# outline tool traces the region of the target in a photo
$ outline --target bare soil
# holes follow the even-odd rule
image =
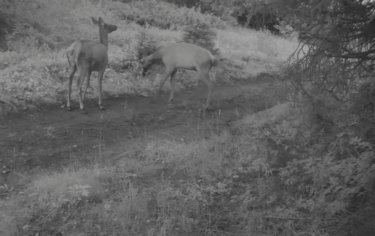
[[[197,134],[202,138],[207,137],[212,130],[205,129],[207,123],[215,124],[218,129],[229,126],[231,122],[238,119],[246,114],[267,108],[265,96],[268,88],[273,83],[269,81],[259,79],[215,86],[210,109],[204,113],[199,109],[205,98],[205,89],[203,85],[177,93],[172,107],[167,104],[168,93],[164,93],[158,96],[149,97],[133,96],[124,96],[116,98],[108,98],[104,100],[105,110],[101,112],[96,105],[96,99],[86,101],[87,114],[83,114],[77,109],[69,112],[64,109],[47,107],[32,111],[8,115],[0,119],[0,163],[2,170],[0,178],[0,185],[5,183],[15,187],[20,183],[26,181],[18,181],[19,177],[27,173],[61,169],[73,163],[80,165],[101,161],[113,161],[127,149],[140,142],[150,136],[164,138],[187,140],[197,138]],[[78,108],[78,103],[72,105]]]

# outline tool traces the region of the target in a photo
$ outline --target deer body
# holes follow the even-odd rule
[[[207,97],[205,105],[205,109],[209,106],[211,94],[212,86],[209,76],[209,72],[216,62],[216,58],[207,50],[203,48],[193,44],[183,43],[173,43],[161,48],[152,54],[142,59],[143,63],[143,76],[150,66],[160,60],[165,67],[165,73],[163,77],[159,86],[160,91],[168,78],[170,79],[171,88],[169,100],[168,101],[169,103],[173,100],[174,96],[175,83],[174,79],[177,69],[182,69],[193,70],[197,72],[198,79],[202,80],[205,84],[207,88]]]
[[[102,105],[102,83],[104,72],[108,63],[108,34],[117,29],[117,26],[104,23],[100,17],[98,20],[92,18],[93,23],[99,26],[100,42],[97,42],[89,40],[77,40],[71,45],[67,51],[67,56],[69,64],[71,68],[71,72],[69,76],[68,94],[67,101],[67,107],[70,112],[71,108],[70,104],[71,94],[71,90],[72,82],[75,72],[78,71],[77,87],[79,90],[79,98],[80,110],[84,111],[84,101],[87,89],[90,85],[90,76],[93,71],[98,72],[98,79],[99,99],[98,104],[100,109],[105,109]],[[86,77],[86,86],[83,92],[82,90],[82,85]]]
[[[77,66],[81,68],[87,69],[91,71],[100,71],[106,68],[106,66],[108,63],[107,47],[100,43],[87,40],[79,40],[74,42],[68,51],[68,61],[71,66]]]

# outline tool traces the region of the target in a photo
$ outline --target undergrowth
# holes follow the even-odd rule
[[[8,11],[2,11],[10,25],[9,32],[6,36],[6,41],[8,50],[0,55],[1,110],[6,111],[13,109],[26,108],[46,104],[64,103],[66,98],[68,70],[65,53],[66,48],[76,39],[85,39],[98,40],[98,28],[90,22],[90,16],[101,16],[107,22],[118,25],[118,30],[109,35],[109,68],[106,73],[103,86],[105,97],[123,94],[141,94],[148,96],[150,91],[154,90],[162,69],[155,71],[152,76],[142,80],[138,75],[138,65],[136,61],[142,55],[150,52],[153,47],[142,53],[142,44],[145,38],[153,42],[157,48],[171,42],[183,41],[184,31],[203,22],[213,30],[218,32],[218,38],[212,42],[220,52],[220,56],[231,62],[218,65],[216,74],[220,76],[219,80],[226,81],[233,78],[246,78],[249,73],[255,75],[261,72],[278,69],[280,61],[285,59],[293,50],[296,42],[274,38],[266,33],[232,29],[217,17],[203,14],[196,10],[185,8],[176,8],[173,4],[161,3],[155,8],[155,1],[133,1],[128,4],[117,2],[105,2],[104,6],[94,1],[56,1],[35,0],[30,1],[4,2],[2,6]],[[139,19],[146,18],[146,10],[153,13],[147,16],[160,23],[149,23],[141,25],[136,20],[124,19],[120,14]],[[175,22],[179,27],[162,27],[160,22]],[[87,97],[92,98],[97,96],[96,82],[92,82],[94,90],[89,93]],[[180,82],[182,88],[190,76],[183,72]],[[248,36],[253,44],[242,44]],[[73,89],[73,100],[77,100],[76,89]],[[273,47],[267,46],[275,42],[281,46]],[[157,11],[160,7],[165,11]],[[94,81],[97,76],[93,73]],[[190,16],[188,21],[185,16]],[[262,49],[257,53],[257,48]],[[267,45],[263,46],[264,41]]]
[[[0,233],[7,235],[31,234],[48,235],[78,235],[87,234],[110,235],[267,235],[371,235],[374,231],[374,165],[373,130],[350,110],[331,99],[313,83],[327,78],[313,74],[304,91],[314,95],[311,101],[296,92],[293,102],[276,104],[278,100],[283,101],[291,94],[269,90],[261,110],[223,127],[207,127],[217,131],[189,142],[183,140],[154,138],[143,140],[114,163],[101,166],[71,167],[57,173],[41,174],[30,181],[24,190],[0,201]],[[203,15],[194,9],[178,8],[169,4],[156,5],[155,1],[133,1],[128,5],[112,1],[101,7],[85,0],[73,7],[75,1],[67,3],[41,1],[18,1],[11,10],[19,17],[9,38],[8,51],[1,54],[0,99],[10,104],[30,104],[63,101],[66,84],[64,49],[72,40],[83,36],[97,39],[96,29],[88,22],[91,15],[101,15],[108,21],[119,25],[119,30],[111,35],[109,52],[111,60],[104,88],[108,94],[133,93],[146,93],[153,90],[159,76],[141,78],[137,76],[137,63],[129,61],[149,53],[155,48],[169,42],[182,41],[184,27],[207,21],[217,34],[216,46],[221,56],[231,61],[219,69],[219,79],[244,78],[263,72],[278,71],[297,43],[293,40],[272,36],[267,33],[232,28],[213,16]],[[331,79],[338,77],[328,64],[319,67],[328,71]],[[367,100],[359,95],[358,104],[367,108]],[[297,83],[306,78],[301,72],[294,78]],[[371,97],[371,91],[367,91],[363,83],[362,95]],[[20,16],[24,8],[29,8],[30,12]],[[171,18],[178,26],[165,23]],[[60,7],[58,12],[50,8]],[[274,88],[280,85],[273,83]]]
[[[133,235],[280,235],[339,235],[345,228],[342,224],[356,224],[358,218],[353,218],[359,203],[371,197],[371,183],[367,181],[374,170],[372,162],[374,151],[369,144],[345,132],[332,136],[320,136],[312,129],[306,129],[307,121],[301,109],[290,103],[283,103],[257,113],[251,114],[235,122],[230,129],[213,129],[209,138],[188,141],[172,139],[149,138],[127,150],[119,160],[105,167],[96,165],[84,167],[70,168],[58,173],[42,174],[28,185],[27,190],[11,199],[2,201],[1,229],[8,234],[34,232],[45,234],[59,234],[78,235],[83,232],[104,235],[128,234]],[[366,226],[360,235],[370,229]],[[363,217],[371,212],[365,211]]]

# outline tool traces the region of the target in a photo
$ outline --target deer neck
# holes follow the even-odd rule
[[[101,28],[99,29],[100,43],[104,45],[108,48],[108,33],[106,33],[104,29]]]

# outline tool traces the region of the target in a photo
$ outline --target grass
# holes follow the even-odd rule
[[[209,123],[203,124],[203,129],[210,130],[205,138],[195,134],[203,131],[191,129],[193,138],[189,141],[172,138],[148,137],[130,145],[124,145],[124,154],[114,160],[109,160],[82,167],[74,164],[59,172],[42,173],[36,176],[29,176],[26,188],[7,199],[0,199],[0,234],[8,235],[31,234],[52,235],[60,233],[67,235],[228,235],[232,233],[238,235],[256,235],[264,224],[259,224],[260,213],[253,210],[250,216],[248,208],[257,207],[258,198],[266,197],[268,187],[259,175],[264,172],[269,173],[267,145],[263,135],[264,127],[281,122],[280,130],[288,130],[290,123],[284,122],[286,113],[290,112],[289,105],[279,105],[274,108],[239,121],[234,129],[228,130]],[[134,2],[131,6],[117,2],[107,2],[104,7],[85,1],[73,8],[73,1],[64,2],[60,1],[35,0],[25,5],[16,4],[14,10],[19,17],[25,8],[29,9],[15,29],[17,33],[25,30],[21,23],[29,22],[37,26],[25,31],[25,35],[13,34],[14,39],[10,45],[11,50],[0,55],[0,60],[4,62],[0,72],[0,100],[16,106],[29,106],[48,103],[53,104],[65,102],[68,70],[64,53],[67,46],[78,37],[98,40],[97,30],[90,20],[90,16],[101,16],[108,22],[119,25],[118,30],[109,35],[109,51],[110,63],[104,83],[105,96],[115,96],[121,94],[150,94],[161,76],[157,73],[142,79],[137,74],[137,63],[125,61],[136,58],[138,52],[137,48],[140,32],[144,32],[160,46],[168,42],[181,41],[183,37],[182,24],[161,29],[152,24],[142,27],[124,17],[123,13],[132,12],[134,18],[148,19],[141,10],[147,3]],[[210,20],[218,35],[216,43],[222,56],[232,63],[225,66],[221,65],[216,71],[217,81],[226,81],[232,78],[250,78],[261,73],[277,72],[296,46],[296,40],[283,38],[264,32],[233,28],[213,17],[190,9],[176,9],[164,4],[161,9],[168,14],[158,16],[156,26],[169,16],[174,19],[181,15],[180,22]],[[273,106],[279,95],[272,90],[262,106],[268,107]],[[190,74],[184,73],[178,87],[184,87],[188,82]],[[87,97],[97,97],[95,93],[89,93]],[[91,83],[96,91],[95,78]],[[251,130],[250,134],[244,130]]]
[[[84,168],[77,170],[67,169],[60,173],[54,173],[37,178],[29,185],[30,196],[35,197],[35,201],[45,206],[43,207],[50,207],[50,206],[58,208],[62,207],[65,203],[74,204],[78,201],[88,200],[91,201],[102,198],[106,191],[102,185],[100,179],[109,178],[108,174],[112,172],[103,168],[92,167],[88,168]],[[86,198],[90,197],[90,199]]]
[[[199,10],[191,8],[181,7],[161,1],[160,3],[152,0],[145,0],[143,1],[132,1],[128,4],[116,3],[112,4],[109,8],[113,13],[117,17],[122,20],[126,20],[139,23],[139,24],[148,25],[164,29],[169,29],[181,31],[184,27],[199,23],[207,23],[216,28],[225,28],[230,24],[217,17],[210,14],[202,14]]]
[[[104,156],[87,166],[72,164],[62,171],[43,173],[33,176],[28,176],[27,188],[14,194],[8,199],[0,199],[0,233],[7,235],[31,234],[52,235],[60,233],[67,235],[194,235],[256,235],[269,234],[278,235],[280,227],[286,235],[298,234],[302,231],[292,223],[285,225],[273,220],[286,217],[302,218],[306,216],[293,207],[283,205],[276,190],[283,188],[278,179],[273,173],[274,155],[282,155],[276,157],[287,157],[283,148],[277,149],[268,142],[274,135],[268,127],[273,127],[276,134],[296,136],[295,123],[302,117],[289,103],[274,105],[278,102],[271,97],[269,109],[247,116],[233,124],[232,128],[224,128],[214,122],[202,122],[202,127],[192,126],[184,140],[177,134],[146,134],[141,138],[118,144],[116,151],[123,154],[114,156]],[[253,91],[262,95],[264,91]],[[307,225],[301,228],[308,230]]]
[[[271,33],[244,29],[227,29],[225,30],[218,30],[218,39],[217,44],[223,56],[232,60],[240,64],[245,72],[245,74],[249,74],[255,76],[265,72],[272,73],[280,70],[283,62],[285,62],[298,45],[298,41],[295,39],[288,39],[270,34]]]
[[[288,104],[283,104],[238,122],[234,130],[221,129],[218,134],[216,124],[206,124],[206,128],[213,131],[209,137],[199,138],[199,130],[191,130],[191,137],[190,141],[176,139],[172,136],[161,137],[149,135],[133,144],[121,145],[124,150],[123,155],[112,160],[108,156],[106,162],[94,163],[89,166],[69,166],[62,171],[42,173],[35,176],[29,176],[29,182],[26,189],[8,199],[0,199],[0,232],[5,235],[13,235],[34,233],[49,234],[80,235],[84,234],[115,235],[123,234],[132,235],[226,235],[231,232],[241,235],[257,235],[260,226],[257,220],[257,212],[248,216],[246,208],[254,200],[241,198],[249,195],[248,191],[262,191],[251,176],[243,175],[245,169],[255,174],[270,171],[265,158],[267,147],[261,137],[264,128],[271,124],[280,123],[290,111]],[[239,187],[243,184],[247,185],[246,191]],[[288,125],[284,122],[284,129],[288,130]],[[246,224],[252,221],[253,228]],[[246,130],[252,129],[251,136]]]
[[[358,216],[355,208],[362,208],[361,200],[372,197],[370,177],[373,173],[372,158],[374,153],[371,145],[346,130],[341,133],[330,131],[323,127],[308,121],[311,116],[306,109],[295,109],[291,103],[278,104],[287,99],[288,91],[281,82],[273,81],[269,89],[253,88],[230,102],[240,101],[242,106],[249,104],[254,112],[234,122],[232,116],[221,125],[219,119],[199,117],[199,124],[194,123],[187,132],[170,135],[151,134],[129,141],[124,136],[124,142],[109,146],[103,153],[100,140],[98,159],[89,157],[93,164],[84,166],[72,163],[63,170],[46,172],[35,175],[24,173],[23,186],[13,189],[7,185],[0,186],[0,216],[0,234],[5,235],[241,235],[327,235],[333,232],[338,235],[343,231],[363,232],[374,227],[362,227],[371,222],[372,205]],[[100,15],[107,21],[119,25],[119,30],[110,35],[110,63],[105,84],[105,93],[113,96],[124,93],[148,94],[154,90],[160,76],[154,74],[143,79],[137,76],[137,63],[128,63],[126,58],[135,58],[138,53],[139,32],[143,32],[158,44],[182,40],[182,32],[179,26],[156,28],[167,16],[158,16],[159,21],[142,27],[133,22],[129,23],[116,9],[134,10],[137,3],[128,9],[119,2],[109,3],[103,8],[86,1],[74,8],[59,1],[36,0],[23,3],[16,3],[14,11],[23,19],[18,22],[10,44],[11,51],[1,54],[0,91],[1,100],[14,106],[64,102],[67,75],[64,48],[77,38],[86,37],[97,39],[96,28],[90,23],[89,16]],[[216,42],[222,57],[227,59],[227,64],[219,66],[216,80],[227,81],[230,77],[248,79],[261,73],[277,72],[297,44],[296,40],[279,37],[263,32],[216,26],[218,37]],[[180,9],[174,17],[182,12],[191,14],[198,20],[211,18],[193,10]],[[48,127],[43,131],[47,137],[56,139],[54,127]],[[182,74],[180,88],[187,84],[187,74]],[[10,134],[22,147],[24,140],[15,134]],[[139,9],[135,13],[142,19],[147,18]],[[163,4],[163,10],[174,10]],[[25,7],[31,10],[22,16]],[[259,81],[270,76],[258,76]],[[22,151],[22,161],[28,154]],[[117,151],[123,153],[111,158]],[[123,113],[131,113],[130,109]]]
[[[137,75],[137,63],[127,61],[127,59],[135,59],[137,55],[137,46],[140,32],[144,32],[159,45],[183,40],[183,32],[180,28],[176,30],[171,28],[161,29],[151,26],[144,28],[135,23],[120,19],[115,10],[121,9],[121,2],[109,2],[103,7],[85,1],[74,7],[72,2],[51,1],[35,0],[33,4],[28,5],[16,4],[13,10],[20,20],[16,25],[9,46],[10,50],[0,56],[2,62],[2,69],[0,73],[1,95],[0,100],[8,104],[12,104],[16,107],[27,107],[46,103],[53,104],[65,102],[68,72],[65,54],[65,50],[74,39],[83,38],[98,40],[97,27],[91,23],[90,16],[101,16],[108,22],[119,26],[118,30],[109,35],[110,44],[109,48],[110,68],[106,73],[104,84],[104,90],[106,95],[115,96],[121,94],[136,94],[140,93],[146,95],[156,88],[154,78],[160,71],[142,81]],[[296,45],[295,40],[286,39],[263,32],[235,29],[226,26],[226,29],[216,29],[218,36],[216,43],[223,57],[228,59],[235,64],[227,66],[218,66],[217,80],[225,81],[234,77],[246,78],[249,74],[254,76],[263,72],[273,72],[278,70],[281,64],[293,50]],[[203,14],[196,12],[194,17],[205,19]],[[189,75],[182,74],[182,81],[188,80]],[[88,97],[96,97],[97,92],[88,94]],[[141,6],[134,3],[130,8],[134,9]],[[25,28],[26,23],[30,23],[33,27]],[[190,13],[192,9],[179,9]],[[22,14],[25,8],[29,8],[26,14]],[[96,92],[96,82],[92,82],[93,86]],[[73,99],[76,99],[75,92],[73,88]],[[168,4],[162,7],[168,8]],[[124,4],[125,8],[130,7]]]
[[[47,234],[61,233],[71,235],[98,233],[104,235],[118,235],[119,233],[131,235],[187,235],[226,235],[225,231],[237,232],[235,229],[222,226],[220,222],[229,220],[231,226],[239,218],[228,215],[228,206],[234,211],[242,204],[231,205],[237,198],[230,201],[225,199],[234,193],[230,181],[237,181],[239,171],[250,163],[255,171],[264,170],[268,164],[260,161],[264,154],[259,148],[262,144],[257,136],[242,133],[237,135],[235,130],[221,129],[216,122],[204,122],[198,126],[191,127],[184,140],[173,134],[149,134],[142,138],[118,144],[116,152],[123,153],[115,157],[105,156],[84,166],[73,163],[59,172],[51,171],[27,176],[27,187],[20,192],[16,192],[8,199],[0,199],[0,232],[5,235],[34,233]],[[277,122],[289,110],[280,105],[252,121],[256,123],[263,122],[260,126],[246,122],[248,118],[243,120],[236,129],[245,130],[254,125],[253,134],[259,133],[269,123]],[[46,133],[54,132],[47,128]]]
[[[2,224],[0,228],[7,235],[30,232],[37,226],[37,231],[47,233],[53,231],[71,235],[80,232],[88,232],[93,224],[99,226],[94,231],[109,235],[124,232],[138,235],[146,231],[153,231],[159,234],[177,232],[195,232],[198,223],[194,218],[199,216],[203,207],[207,204],[206,194],[194,180],[199,179],[205,182],[213,180],[213,176],[221,175],[221,168],[223,161],[223,145],[232,138],[229,133],[212,136],[209,140],[199,140],[187,143],[181,141],[163,140],[153,138],[146,140],[145,144],[140,146],[115,163],[106,167],[101,167],[97,165],[77,168],[70,167],[60,172],[53,172],[33,177],[23,194],[18,194],[15,198],[0,201]],[[75,221],[75,226],[70,228]]]

